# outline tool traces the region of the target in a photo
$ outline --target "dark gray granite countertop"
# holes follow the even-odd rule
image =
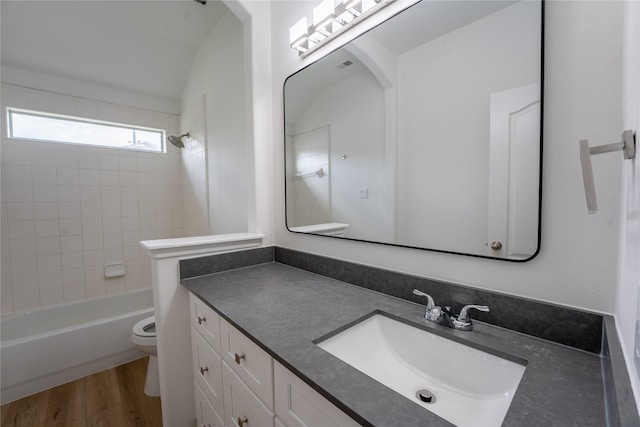
[[[472,332],[457,331],[425,321],[423,306],[277,263],[268,263],[184,280],[183,285],[244,333],[277,360],[363,425],[386,426],[452,426],[448,422],[372,379],[316,346],[313,341],[377,310],[396,316],[420,327],[471,345],[486,347],[527,360],[527,367],[502,425],[519,427],[532,426],[602,426],[606,424],[600,357],[594,354],[478,322]]]

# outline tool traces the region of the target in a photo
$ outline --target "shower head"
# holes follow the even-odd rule
[[[167,141],[178,148],[184,148],[185,146],[183,142],[182,143],[182,138],[186,136],[186,137],[190,137],[190,136],[189,132],[185,133],[185,134],[178,136],[171,135],[167,136]]]

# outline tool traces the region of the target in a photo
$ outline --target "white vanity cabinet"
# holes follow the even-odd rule
[[[276,425],[290,427],[355,427],[360,425],[314,390],[294,374],[279,363],[274,360],[275,394]]]
[[[261,348],[191,293],[190,295],[192,357],[197,427],[354,427],[359,425],[273,358]]]

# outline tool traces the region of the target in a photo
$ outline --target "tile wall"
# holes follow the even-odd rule
[[[155,112],[2,84],[1,209],[1,313],[18,311],[151,286],[149,263],[139,244],[140,240],[183,236],[184,223],[181,199],[182,168],[179,150],[169,145],[167,153],[150,153],[42,142],[11,140],[6,137],[6,107],[9,106],[166,129],[168,133],[179,134],[179,116]],[[108,279],[104,277],[104,264],[126,263],[125,277]]]

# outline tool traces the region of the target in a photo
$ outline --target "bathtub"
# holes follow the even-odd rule
[[[131,333],[133,325],[140,320],[154,314],[151,288],[64,304],[3,316],[0,320],[0,370],[1,400],[3,404],[29,395],[145,356],[131,342]]]

